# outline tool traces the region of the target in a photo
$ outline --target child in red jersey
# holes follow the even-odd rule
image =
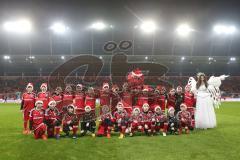
[[[30,115],[30,121],[32,128],[32,129],[34,132],[34,138],[37,139],[41,139],[46,140],[47,138],[47,136],[45,134],[47,128],[45,124],[44,123],[44,117],[43,102],[40,100],[36,100],[35,104],[35,108],[31,110]]]
[[[62,102],[63,108],[63,110],[62,110],[64,114],[67,112],[67,107],[72,104],[73,104],[74,95],[73,94],[71,85],[66,85],[65,90],[63,94]]]
[[[121,139],[125,137],[125,132],[128,125],[128,120],[129,118],[127,113],[126,110],[125,110],[122,102],[119,102],[117,105],[117,110],[114,114],[113,117],[113,121],[116,125],[118,129],[120,132],[119,140],[120,139]]]
[[[181,134],[183,129],[185,129],[185,133],[188,134],[189,134],[189,127],[191,127],[191,116],[190,112],[187,111],[187,107],[186,104],[182,103],[180,106],[181,111],[178,112],[177,117],[179,121],[179,134]]]
[[[154,113],[152,119],[152,130],[154,130],[154,132],[158,132],[157,133],[161,131],[163,136],[166,136],[167,135],[167,131],[168,127],[167,117],[162,111],[160,106],[159,105],[155,105],[154,108]]]
[[[37,95],[37,97],[38,99],[43,101],[43,108],[44,110],[47,109],[50,95],[48,91],[47,90],[47,83],[42,83],[40,87],[40,91],[41,90]]]
[[[81,132],[80,136],[84,136],[89,132],[90,132],[92,137],[94,138],[95,137],[96,121],[95,123],[96,118],[95,113],[95,109],[92,109],[92,108],[88,103],[85,107],[85,111],[82,117],[81,118]]]
[[[56,87],[55,91],[52,93],[51,97],[56,103],[56,107],[61,114],[62,110],[62,88],[60,87]]]
[[[170,90],[167,99],[168,97],[167,102],[167,108],[170,109],[168,108],[173,107],[175,110],[176,100],[176,92],[174,88],[171,88]]]
[[[165,111],[167,104],[167,96],[165,87],[161,86],[157,86],[155,90],[154,89],[153,98],[153,104],[152,106],[160,105],[159,106],[161,107],[161,111],[164,112],[165,112]],[[152,111],[154,111],[154,107],[152,109]]]
[[[139,107],[134,107],[132,114],[129,121],[130,121],[130,137],[132,137],[136,131],[144,132],[142,131],[144,131],[142,124],[142,118],[141,111]]]
[[[63,117],[63,131],[66,135],[66,137],[68,137],[71,130],[73,131],[73,135],[72,138],[75,139],[77,138],[77,132],[79,123],[78,118],[75,113],[74,109],[75,109],[73,105],[69,105],[68,107],[67,105],[67,109],[66,112]]]
[[[81,84],[77,84],[76,89],[75,95],[74,98],[73,103],[76,108],[75,107],[75,111],[79,118],[80,118],[80,116],[84,113],[84,109],[85,103],[84,105],[85,101],[85,93],[83,87],[83,85]]]
[[[152,126],[151,128],[152,124],[152,119],[153,113],[150,109],[150,107],[148,103],[144,103],[142,107],[142,114],[141,112],[142,118],[142,123],[144,128],[145,134],[149,136],[151,135],[153,131],[152,130]]]
[[[31,132],[29,128],[28,129],[28,124],[30,117],[29,118],[30,112],[34,107],[35,105],[35,93],[33,93],[33,85],[32,83],[28,83],[27,88],[26,86],[26,91],[22,96],[21,109],[23,113],[23,117],[24,125],[23,125],[24,127],[23,134],[30,134]]]
[[[47,132],[48,138],[53,137],[55,136],[57,140],[58,139],[60,138],[60,131],[61,125],[60,114],[57,108],[56,107],[56,101],[52,99],[52,100],[49,101],[48,107],[45,112],[45,122],[47,126]]]
[[[102,136],[106,135],[108,137],[106,138],[111,138],[112,121],[112,115],[110,109],[110,107],[106,105],[105,105],[101,107],[102,112],[101,113],[99,122],[99,126],[97,134],[98,136]]]
[[[184,102],[187,106],[187,111],[190,112],[192,120],[190,129],[193,130],[195,127],[195,118],[194,116],[195,112],[195,108],[196,100],[193,93],[192,94],[191,89],[189,85],[186,85],[185,88],[184,98]]]

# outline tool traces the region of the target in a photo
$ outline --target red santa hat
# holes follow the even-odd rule
[[[160,106],[156,104],[156,105],[153,106],[154,111],[155,113],[157,109],[160,109],[161,111],[161,107]]]
[[[171,112],[169,111],[174,111],[176,110],[172,107],[169,107],[168,112],[169,113]]]
[[[55,103],[56,105],[56,101],[55,100],[51,98],[48,103],[48,107],[51,103]]]
[[[78,84],[75,86],[79,87],[83,87],[83,85],[82,84]]]
[[[31,87],[33,88],[33,83],[29,82],[26,87],[26,88]]]
[[[35,106],[40,103],[43,104],[43,101],[39,99],[36,99],[35,104]]]
[[[86,113],[87,112],[90,112],[92,110],[91,106],[87,105],[86,105],[84,109]]]
[[[42,83],[40,87],[40,88],[44,87],[47,88],[47,83]]]
[[[134,76],[141,77],[143,75],[141,70],[138,68],[137,68],[130,73]]]
[[[133,108],[133,112],[138,111],[140,114],[141,110],[139,106],[134,106]]]
[[[109,83],[105,82],[104,81],[102,88],[107,88],[105,87],[109,88]]]
[[[181,86],[177,86],[176,90],[177,88],[177,91],[182,90],[182,87]]]

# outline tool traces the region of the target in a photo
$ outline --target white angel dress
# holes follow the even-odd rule
[[[190,76],[188,83],[191,87],[192,92],[195,94],[196,98],[196,102],[195,119],[195,128],[205,129],[210,128],[215,128],[217,125],[215,112],[214,107],[217,108],[219,107],[221,98],[220,90],[219,88],[221,84],[221,81],[228,77],[228,76],[223,75],[219,77],[213,77],[215,76],[210,77],[208,81],[208,86],[202,85],[197,89],[196,86],[196,82],[194,78]]]

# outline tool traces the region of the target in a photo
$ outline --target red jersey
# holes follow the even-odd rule
[[[156,123],[160,123],[167,122],[167,116],[166,116],[163,114],[162,113],[160,114],[155,113],[154,115],[153,113],[153,118]]]
[[[111,95],[111,105],[113,110],[114,110],[118,102],[121,101],[121,97],[120,97],[119,93],[115,92],[112,92]]]
[[[74,100],[74,104],[78,110],[79,109],[84,110],[85,104],[84,105],[85,101],[85,93],[83,92],[76,92],[75,95]]]
[[[127,91],[123,91],[125,92],[122,92],[121,97],[122,101],[126,104],[130,106],[133,106],[133,97],[131,93]]]
[[[76,114],[70,114],[66,113],[63,118],[63,125],[69,125],[71,122],[72,124],[77,122],[78,119],[77,118]]]
[[[35,93],[29,93],[25,92],[27,93],[23,93],[22,98],[22,109],[25,111],[30,111],[34,108],[35,104]]]
[[[184,95],[184,102],[187,106],[189,108],[194,107],[195,101],[194,94],[190,92],[185,92]]]
[[[42,126],[43,124],[44,126],[43,120],[44,122],[44,110],[36,110],[35,108],[31,110],[30,115],[30,121],[32,121],[32,126],[34,131],[35,130]]]
[[[56,107],[60,113],[62,110],[63,105],[62,104],[62,100],[63,96],[60,94],[53,94],[52,96],[52,100],[53,98],[56,102]]]
[[[109,91],[105,91],[101,90],[99,94],[100,104],[101,106],[106,105],[110,106],[111,92]]]
[[[45,115],[45,119],[48,125],[54,126],[55,122],[58,120],[59,116],[59,111],[56,109],[52,109],[48,108],[47,110],[46,108]]]
[[[169,93],[167,101],[167,108],[171,107],[170,106],[175,108],[176,100],[176,96],[174,95],[170,95]]]
[[[120,126],[122,122],[123,123],[126,123],[127,121],[128,115],[126,111],[124,110],[121,112],[116,111],[113,116],[115,118],[113,118],[115,122],[119,124]]]
[[[96,96],[94,95],[86,94],[85,101],[85,106],[88,105],[93,109],[95,109],[96,103]]]
[[[62,101],[63,107],[67,106],[73,103],[73,101],[74,97],[72,93],[66,92],[64,93],[63,94]]]
[[[139,94],[137,97],[137,100],[136,105],[142,107],[142,106],[144,103],[148,103],[149,98],[148,95]]]
[[[44,101],[43,102],[43,108],[44,110],[47,109],[49,100],[49,96],[50,96],[49,92],[39,92],[37,96],[38,100]]]
[[[148,123],[152,121],[153,112],[151,111],[147,111],[149,112],[143,112],[141,113],[142,117],[142,122],[144,123]]]
[[[162,111],[164,111],[166,106],[167,99],[167,95],[163,94],[154,94],[154,100],[153,104],[158,105],[160,106]]]
[[[190,112],[186,111],[179,111],[177,115],[178,118],[181,123],[187,124],[191,124],[191,116]]]

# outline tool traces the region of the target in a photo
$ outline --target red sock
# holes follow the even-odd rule
[[[73,134],[76,135],[77,134],[78,126],[73,126]]]
[[[60,126],[56,126],[55,129],[55,134],[58,135],[60,134]]]

